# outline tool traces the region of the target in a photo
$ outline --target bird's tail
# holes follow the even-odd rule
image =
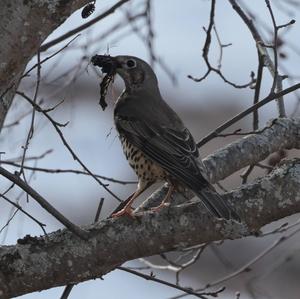
[[[223,218],[227,220],[233,219],[239,222],[241,221],[239,216],[238,216],[236,212],[231,209],[217,192],[208,186],[208,187],[202,189],[197,192],[196,193],[198,197],[202,200],[205,206],[209,211],[212,215],[218,218]]]

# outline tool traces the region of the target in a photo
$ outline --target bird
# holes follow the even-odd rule
[[[138,177],[137,189],[111,217],[118,217],[126,215],[134,217],[132,205],[135,199],[152,184],[159,181],[164,181],[168,183],[168,190],[166,196],[158,206],[151,210],[158,211],[169,203],[172,193],[180,186],[190,189],[202,202],[212,216],[223,219],[240,221],[239,216],[223,199],[209,182],[207,171],[200,157],[196,143],[191,133],[177,114],[162,97],[159,89],[158,80],[151,66],[146,62],[138,57],[125,55],[118,56],[102,55],[94,55],[91,60],[94,65],[102,68],[102,72],[112,75],[117,74],[122,78],[126,87],[116,101],[114,107],[114,121],[126,158]]]

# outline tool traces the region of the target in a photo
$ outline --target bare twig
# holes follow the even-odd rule
[[[211,33],[214,27],[214,20],[215,14],[216,0],[211,0],[211,7],[210,11],[209,24],[207,29],[203,28],[206,33],[206,38],[202,51],[202,56],[205,62],[207,67],[207,71],[206,72],[202,77],[198,78],[196,78],[190,75],[188,75],[188,77],[196,82],[200,82],[207,78],[208,75],[212,72],[216,73],[217,74],[222,78],[224,82],[236,88],[245,88],[251,86],[255,81],[253,77],[252,77],[250,82],[242,85],[236,84],[228,80],[223,74],[220,69],[220,61],[218,68],[213,67],[210,62],[208,56],[211,43]],[[215,30],[216,33],[218,42],[222,49],[222,44],[220,44],[220,40],[218,35],[216,31]]]
[[[185,294],[189,295],[193,295],[196,297],[204,299],[206,299],[208,298],[200,293],[197,293],[192,290],[188,288],[184,288],[179,286],[157,278],[156,279],[152,272],[150,275],[147,275],[134,270],[120,266],[116,268],[125,272],[130,273],[136,276],[138,276],[147,280],[153,281],[172,288],[177,289],[184,292]]]
[[[233,8],[241,18],[247,26],[251,33],[256,43],[257,48],[261,55],[264,55],[265,63],[270,72],[274,79],[274,81],[277,85],[277,93],[280,93],[282,89],[282,77],[278,75],[277,59],[275,66],[267,50],[264,42],[258,31],[252,21],[237,3],[236,0],[228,0],[231,4]],[[283,99],[283,95],[277,99],[278,107],[278,111],[279,117],[283,117],[285,114]],[[273,32],[277,34],[278,28]],[[275,37],[277,40],[277,35]],[[279,81],[277,79],[280,77]],[[273,48],[273,45],[270,47]],[[277,46],[275,43],[275,47]],[[272,88],[271,91],[272,94]]]
[[[94,220],[94,224],[95,223],[99,221],[99,219],[102,209],[104,201],[104,198],[101,198],[99,202],[99,203],[96,213]]]
[[[27,117],[31,112],[32,114],[32,110],[26,112],[25,113],[18,117],[19,118],[14,121],[8,124],[2,126],[4,127],[1,128],[6,129],[10,128],[17,125],[22,121],[20,120],[22,120]]]
[[[217,66],[219,70],[221,69],[222,65],[223,52],[223,48],[228,47],[232,45],[231,43],[225,44],[222,43],[220,38],[215,24],[214,23],[213,29],[216,36],[220,51],[219,57],[218,60],[218,66]]]
[[[208,288],[214,287],[232,279],[243,273],[245,273],[251,271],[251,266],[252,266],[281,244],[292,237],[300,232],[300,228],[298,228],[298,229],[285,236],[282,236],[274,242],[268,247],[259,254],[253,259],[232,273],[222,278],[207,284],[206,285],[205,287],[197,289],[196,291],[202,291],[207,289]],[[184,295],[180,295],[170,298],[171,299],[178,299],[186,296],[186,294],[182,294]]]
[[[19,211],[19,209],[16,209],[9,218],[6,223],[0,230],[0,234],[2,233],[4,229],[8,227],[10,223],[14,218],[15,216]]]
[[[34,199],[48,212],[53,216],[60,222],[66,226],[69,230],[81,238],[86,239],[87,239],[87,232],[83,230],[82,229],[71,222],[62,214],[57,210],[45,199],[38,193],[23,181],[18,175],[10,173],[10,172],[1,167],[0,168],[0,174],[5,177],[9,180],[14,183],[22,189]]]
[[[288,239],[300,232],[300,229],[298,229],[288,235],[284,236],[282,236],[278,239],[272,244],[259,254],[253,259],[244,265],[234,272],[229,275],[222,278],[213,282],[209,283],[205,286],[206,287],[198,290],[201,291],[207,288],[213,287],[232,279],[240,274],[244,272],[249,272],[252,266],[281,244]]]
[[[176,77],[163,60],[163,59],[156,54],[153,47],[154,33],[153,33],[151,16],[150,18],[149,16],[148,9],[149,8],[146,2],[146,6],[144,14],[147,19],[147,25],[152,27],[151,28],[148,28],[148,35],[144,36],[141,31],[141,28],[137,26],[131,21],[132,17],[129,11],[125,9],[125,14],[130,23],[132,31],[136,34],[139,39],[147,46],[148,54],[149,52],[150,61],[152,64],[157,63],[168,76],[174,85],[178,84],[177,83],[177,79]],[[151,45],[150,49],[149,47],[149,42]]]
[[[262,100],[230,119],[218,127],[212,132],[210,133],[198,142],[196,146],[200,147],[202,146],[214,138],[218,136],[218,134],[235,123],[254,111],[266,104],[274,100],[292,92],[300,88],[300,83],[298,83],[277,93],[271,94]]]
[[[51,174],[68,173],[74,174],[89,175],[86,171],[82,171],[73,169],[56,169],[42,168],[40,167],[23,165],[23,169],[26,169],[34,171],[47,173]],[[95,177],[115,183],[126,185],[127,184],[135,184],[138,182],[134,181],[127,181],[119,180],[112,178],[96,174],[94,174]],[[7,160],[2,160],[1,162],[0,160],[0,165],[2,164],[9,165],[17,167],[20,167],[20,164]]]
[[[253,103],[253,105],[257,104],[259,100],[260,92],[262,81],[263,76],[264,60],[264,55],[257,51],[258,55],[258,63],[257,78],[255,88]],[[249,165],[245,171],[241,174],[242,181],[242,185],[246,183],[249,176],[254,169],[254,165]],[[253,113],[253,121],[252,123],[253,131],[257,131],[259,127],[259,117],[258,110],[254,110]]]
[[[146,12],[146,16],[147,30],[148,28],[146,43],[147,41],[147,46],[149,53],[150,65],[153,66],[155,61],[155,56],[153,48],[154,38],[154,34],[152,20],[152,0],[146,0],[146,6],[145,10]]]
[[[23,153],[21,162],[21,166],[19,171],[19,175],[23,175],[23,178],[26,182],[26,178],[23,170],[23,166],[25,161],[26,153],[28,149],[29,143],[33,136],[34,132],[35,111],[35,107],[33,105],[32,110],[32,114],[30,126],[27,136],[26,141],[23,147]],[[40,52],[38,52],[37,55],[37,67],[38,65],[37,72],[37,79],[35,91],[33,101],[34,104],[36,104],[38,94],[39,90],[41,74],[40,56]]]
[[[17,211],[19,210],[35,222],[40,226],[45,236],[47,233],[44,227],[46,225],[38,220],[27,212],[18,204],[12,201],[6,196],[4,194],[0,194],[0,198],[1,197],[6,201],[8,202],[15,207],[16,207]]]
[[[62,132],[59,127],[68,125],[67,124],[61,124],[51,118],[47,112],[47,110],[43,110],[40,106],[36,104],[25,94],[17,91],[16,93],[20,95],[25,99],[32,105],[34,106],[37,111],[42,113],[50,122],[57,132],[60,137],[61,140],[72,156],[74,160],[78,161],[78,162],[88,174],[96,180],[100,186],[101,186],[110,194],[116,199],[120,202],[122,202],[122,200],[109,189],[106,184],[102,183],[87,167],[75,153],[71,147],[66,140]]]
[[[63,293],[60,298],[61,299],[67,299],[69,296],[72,290],[75,285],[76,284],[69,284],[68,286],[67,284],[63,292]]]
[[[253,170],[255,166],[256,165],[249,165],[247,168],[240,176],[242,179],[242,184],[248,183],[247,182],[248,178],[251,173]]]
[[[59,37],[45,44],[40,47],[40,52],[46,51],[46,50],[55,45],[76,34],[77,34],[82,31],[93,25],[103,19],[115,12],[115,10],[130,0],[122,0],[120,1],[119,1],[110,8],[103,13],[86,23],[74,29],[73,29]]]
[[[26,161],[34,160],[34,161],[42,159],[49,154],[51,154],[53,151],[53,149],[50,149],[46,151],[40,155],[36,156],[28,156],[25,158],[25,162]],[[5,160],[5,162],[11,163],[10,162],[14,163],[20,161],[21,161],[22,157],[23,156],[18,156],[20,157],[17,157]],[[0,162],[4,162],[2,161],[0,161]]]
[[[264,57],[258,50],[258,63],[257,78],[256,82],[254,95],[253,104],[254,105],[259,101],[260,93],[261,86],[263,73],[264,63]],[[258,110],[254,110],[256,111],[253,111],[253,130],[257,130],[259,126],[259,119]]]
[[[43,59],[39,62],[35,64],[27,71],[23,74],[21,78],[27,77],[32,70],[46,62],[50,59],[52,58],[64,50],[76,39],[81,35],[79,34],[73,38],[65,45],[63,47],[56,51],[52,54]]]

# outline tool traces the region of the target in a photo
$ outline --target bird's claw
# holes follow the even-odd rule
[[[156,207],[151,208],[150,211],[153,212],[157,212],[162,209],[162,208],[167,207],[171,204],[169,203],[163,203],[161,204]]]
[[[111,217],[114,218],[115,218],[123,216],[128,216],[132,218],[135,218],[135,216],[133,212],[133,208],[129,207],[126,207],[117,212],[112,214]]]

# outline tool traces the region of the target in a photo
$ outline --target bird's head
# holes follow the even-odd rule
[[[133,56],[118,56],[114,57],[107,55],[96,55],[92,57],[91,62],[96,66],[100,66],[103,72],[112,75],[119,74],[124,81],[126,88],[129,92],[150,86],[157,87],[157,79],[155,74],[150,65],[141,59]]]

